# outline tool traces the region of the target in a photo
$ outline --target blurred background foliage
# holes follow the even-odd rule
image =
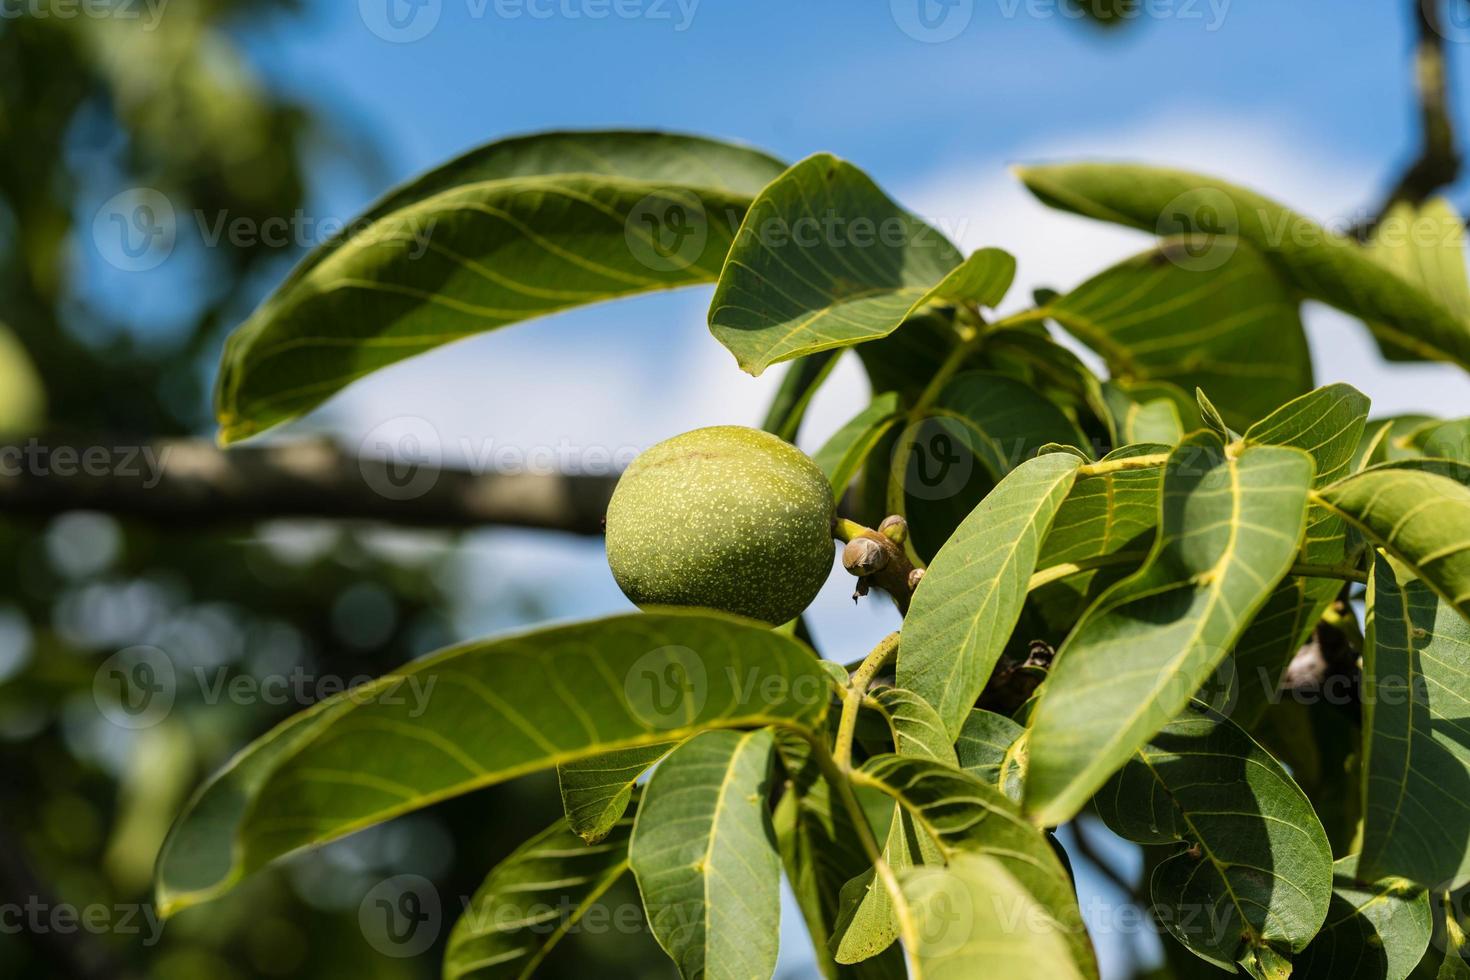
[[[375,830],[262,875],[227,899],[169,922],[163,942],[151,943],[151,872],[158,846],[187,794],[241,745],[337,684],[376,675],[455,638],[450,622],[456,577],[455,541],[448,535],[290,522],[221,532],[123,524],[104,514],[76,513],[47,521],[7,518],[0,524],[0,841],[0,905],[101,908],[116,928],[27,928],[12,915],[0,927],[0,978],[428,977],[438,975],[438,947],[412,958],[387,955],[366,938],[358,913],[371,889],[398,874],[425,875],[444,898],[439,942],[487,868],[559,811],[554,779],[523,781]],[[141,315],[123,291],[99,289],[95,250],[79,247],[100,205],[95,187],[148,187],[194,213],[262,221],[303,209],[316,165],[382,186],[381,165],[370,138],[321,108],[284,99],[259,78],[231,31],[246,19],[292,18],[295,0],[173,0],[159,19],[15,16],[24,6],[8,5],[0,26],[0,369],[0,432],[8,439],[43,430],[128,448],[157,437],[211,432],[208,391],[222,338],[295,257],[262,241],[201,250],[161,316]],[[177,700],[162,721],[133,728],[112,723],[106,713],[108,657],[139,644],[166,650],[176,670]],[[584,976],[598,967],[624,975],[662,969],[648,947],[636,942],[568,943],[548,975]],[[237,678],[278,678],[306,696],[259,698],[225,693]],[[504,596],[519,620],[538,615],[529,597]]]

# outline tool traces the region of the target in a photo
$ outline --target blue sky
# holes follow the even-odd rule
[[[823,149],[853,160],[900,200],[949,230],[965,248],[1000,244],[1022,260],[1018,288],[1043,283],[1066,287],[1145,245],[1143,236],[1048,212],[1017,189],[1004,167],[1019,160],[1103,155],[1186,166],[1250,184],[1323,219],[1371,208],[1414,149],[1410,4],[1299,0],[1153,0],[1142,17],[1111,32],[1064,15],[1054,0],[867,0],[743,0],[336,0],[310,4],[304,16],[253,24],[243,33],[264,81],[354,122],[378,141],[392,180],[402,180],[472,146],[509,134],[544,128],[629,126],[686,130],[746,141],[793,160]],[[448,458],[474,459],[492,446],[640,447],[699,424],[756,422],[780,372],[747,379],[704,329],[708,291],[695,290],[569,313],[468,341],[391,369],[351,389],[299,427],[334,431],[347,442],[428,429]],[[558,618],[626,609],[595,543],[501,530],[473,535],[456,578],[465,588],[460,629],[466,636],[516,624],[500,602],[510,577],[541,591]],[[1462,372],[1443,366],[1383,367],[1358,324],[1332,312],[1310,307],[1307,320],[1321,378],[1350,380],[1370,393],[1382,412],[1418,409],[1465,415],[1470,389]],[[895,623],[892,612],[871,600],[855,610],[839,573],[813,609],[817,637],[835,659],[855,659]],[[846,360],[816,404],[802,442],[809,450],[861,405],[866,393],[860,371]],[[383,189],[323,168],[313,202],[320,215],[346,219]],[[1470,29],[1451,25],[1450,55],[1463,76]],[[1109,972],[1117,970],[1126,939],[1113,932],[1099,937]],[[929,3],[944,42],[915,28],[918,2]],[[1084,900],[1117,901],[1084,869]],[[788,914],[786,946],[798,956],[800,927]],[[1470,204],[1470,181],[1451,196]],[[398,4],[399,29],[388,18],[388,3]]]

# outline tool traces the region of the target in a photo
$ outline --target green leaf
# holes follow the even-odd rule
[[[1402,202],[1389,209],[1374,231],[1366,254],[1401,278],[1416,285],[1440,306],[1463,322],[1470,322],[1470,286],[1467,282],[1464,220],[1446,200],[1436,199],[1418,207]],[[1392,334],[1380,332],[1380,346],[1390,359],[1414,359],[1416,355],[1412,345],[1402,346]]]
[[[936,398],[931,414],[954,422],[966,445],[994,479],[999,479],[1028,459],[1047,443],[1084,447],[1089,443],[1076,425],[1049,401],[1034,394],[1028,386],[1003,375],[979,371],[969,371],[956,376],[947,383]]]
[[[0,435],[18,435],[33,432],[45,421],[46,399],[44,386],[24,346],[9,328],[0,322]]]
[[[913,691],[934,705],[951,740],[956,737],[985,685],[1018,620],[1043,539],[1076,478],[1082,460],[1069,454],[1058,453],[1035,457],[1016,468],[975,508],[935,557],[914,595],[905,625],[897,663],[898,684]]]
[[[1195,392],[1197,405],[1204,425],[1226,440],[1231,440],[1235,439],[1235,434],[1225,421],[1221,413],[1206,394],[1203,389],[1196,387]]]
[[[1370,586],[1363,666],[1365,765],[1361,871],[1366,878],[1402,877],[1437,890],[1454,890],[1470,880],[1470,709],[1470,625],[1419,580],[1400,581],[1389,561],[1379,556]]]
[[[952,766],[959,766],[953,740],[934,707],[916,693],[902,688],[882,688],[871,693],[865,700],[883,715],[889,726],[898,754],[918,758],[927,758]]]
[[[896,946],[854,965],[837,964],[828,948],[842,910],[841,893],[845,884],[871,870],[847,810],[833,802],[830,787],[804,741],[778,735],[778,746],[789,776],[772,818],[785,871],[812,938],[815,956],[823,975],[834,980],[861,978],[872,980],[904,980],[903,956]]]
[[[852,777],[856,784],[876,789],[894,798],[919,828],[935,843],[947,863],[961,854],[983,854],[995,858],[1039,902],[1045,913],[1045,922],[1032,924],[1065,936],[1077,969],[1090,978],[1096,976],[1097,968],[1070,878],[1045,835],[1024,820],[1018,808],[997,789],[970,774],[930,760],[882,754],[869,759]],[[912,908],[899,910],[912,917]]]
[[[560,765],[557,769],[561,797],[568,825],[588,844],[594,844],[603,839],[620,820],[628,807],[636,780],[674,748],[677,742],[664,742],[607,753]]]
[[[1030,596],[1047,623],[1052,624],[1059,633],[1070,628],[1086,607],[1106,588],[1142,564],[1150,551],[1159,513],[1159,492],[1163,466],[1153,465],[1128,468],[1128,460],[1165,455],[1172,449],[1168,444],[1140,444],[1115,450],[1104,457],[1096,471],[1081,473],[1044,539],[1037,570],[1053,569],[1069,573],[1063,578],[1035,588]]]
[[[1420,441],[1420,446],[1425,456],[1441,458],[1470,463],[1470,419],[1462,418],[1437,424],[1424,433]]]
[[[887,889],[878,880],[875,870],[871,866],[842,887],[843,905],[834,934],[839,937],[833,951],[838,963],[857,963],[887,948],[899,935],[899,909]],[[953,767],[958,765],[954,747],[936,710],[912,691],[887,687],[873,693],[865,700],[885,718],[898,755],[936,761]],[[931,841],[915,827],[912,816],[896,803],[883,853],[885,862],[895,871],[944,860]]]
[[[1183,241],[1167,239],[1148,251],[1112,267],[1048,304],[1043,312],[1102,356],[1114,378],[1139,381],[1161,381],[1210,391],[1224,408],[1227,422],[1240,428],[1312,387],[1312,365],[1295,297],[1259,251],[1241,244],[1216,268],[1198,269]],[[1145,435],[1127,441],[1176,441]]]
[[[1445,915],[1445,955],[1437,975],[1437,980],[1470,980],[1470,964],[1463,955],[1469,944],[1458,920],[1456,906],[1450,893],[1445,893],[1443,903]]]
[[[1470,618],[1470,488],[1440,473],[1389,463],[1367,469],[1317,491],[1316,499],[1345,518],[1374,543],[1392,553],[1464,617]]]
[[[1389,269],[1376,249],[1366,249],[1296,212],[1253,192],[1203,175],[1146,166],[1087,163],[1023,168],[1019,176],[1042,201],[1054,207],[1156,233],[1190,232],[1200,246],[1193,251],[1204,264],[1221,261],[1240,242],[1259,250],[1284,279],[1307,297],[1325,302],[1366,321],[1377,335],[1420,358],[1449,361],[1470,367],[1470,329],[1460,311],[1449,308],[1414,282]]]
[[[1433,923],[1428,893],[1388,879],[1365,885],[1358,882],[1358,855],[1344,857],[1333,864],[1333,893],[1324,927],[1303,953],[1295,958],[1293,977],[1302,980],[1337,980],[1344,977],[1371,977],[1386,980],[1406,980],[1423,957],[1430,941]]]
[[[1279,585],[1238,642],[1234,656],[1240,696],[1232,717],[1249,730],[1263,713],[1277,689],[1282,672],[1339,593],[1342,583],[1336,579],[1291,577]],[[1348,474],[1364,429],[1369,407],[1369,398],[1347,384],[1336,384],[1318,389],[1287,404],[1245,431],[1245,444],[1290,446],[1310,452],[1315,464],[1314,486],[1321,487]],[[1349,560],[1345,526],[1340,517],[1315,504],[1308,509],[1308,524],[1299,561],[1320,566],[1342,566]]]
[[[642,895],[651,930],[686,980],[728,978],[769,978],[773,973],[778,955],[780,860],[766,805],[774,736],[765,729],[748,732],[704,732],[677,748],[655,772],[646,788],[632,835],[629,860]]]
[[[758,151],[705,139],[652,132],[545,133],[501,141],[479,148],[393,191],[336,238],[312,252],[229,339],[221,363],[216,405],[224,443],[248,437],[310,410],[359,377],[445,343],[574,306],[715,279],[744,210],[762,186],[781,172],[781,163]]]
[[[908,519],[914,548],[924,557],[934,556],[998,481],[1048,444],[1087,446],[1089,441],[1055,404],[1016,379],[988,372],[970,371],[958,375],[945,385],[923,419],[904,428],[893,455],[888,504],[889,513],[903,513]]]
[[[1135,384],[1110,381],[1103,385],[1103,393],[1118,441],[1122,445],[1145,443],[1176,445],[1186,433],[1178,402],[1173,398],[1154,389],[1152,384]]]
[[[533,975],[552,948],[576,925],[628,868],[629,835],[634,819],[619,820],[602,842],[588,847],[561,819],[523,844],[492,870],[469,903],[451,932],[443,963],[443,980],[525,980]]]
[[[843,347],[886,336],[928,304],[965,303],[993,306],[1002,299],[1014,275],[1015,259],[998,249],[982,249],[966,259],[938,232],[899,207],[861,170],[829,154],[816,154],[796,164],[767,185],[751,205],[722,270],[709,313],[710,331],[734,354],[741,368],[756,376],[773,363],[827,349]]]
[[[1106,778],[1185,706],[1218,665],[1294,561],[1304,530],[1307,495],[1313,472],[1310,456],[1297,449],[1258,445],[1228,452],[1217,435],[1202,431],[1189,437],[1171,454],[1164,473],[1159,534],[1146,566],[1108,590],[1087,612],[1059,651],[1030,722],[1025,807],[1037,822],[1053,826],[1075,815]]]
[[[875,397],[871,403],[834,433],[813,457],[819,468],[827,475],[836,499],[840,499],[873,450],[887,433],[902,417],[898,393],[888,392]]]
[[[817,730],[827,710],[829,681],[810,650],[798,641],[746,621],[707,612],[665,611],[616,617],[453,647],[300,713],[246,748],[191,801],[167,841],[159,863],[159,905],[168,914],[217,895],[274,858],[483,786],[591,756],[682,739],[701,730],[779,724]]]
[[[783,375],[781,384],[769,407],[762,428],[794,444],[811,402],[836,366],[841,351],[831,350],[799,359],[791,364]]]
[[[1196,954],[1228,971],[1261,946],[1288,953],[1303,950],[1324,922],[1332,890],[1332,856],[1327,837],[1308,799],[1281,766],[1233,723],[1195,705],[1141,747],[1096,796],[1098,812],[1114,833],[1141,844],[1186,843],[1156,867],[1151,884],[1151,897],[1169,931]]]
[[[1108,429],[1109,413],[1103,392],[1103,384],[1073,351],[1053,340],[1039,323],[1033,327],[1007,328],[996,326],[987,331],[977,357],[977,366],[984,364],[1011,373],[1069,411],[1086,430],[1086,416],[1091,415],[1104,429]]]
[[[919,941],[915,954],[920,978],[1004,977],[1008,980],[1079,980],[1089,974],[1080,968],[1061,926],[1045,922],[1045,910],[1002,862],[985,854],[957,854],[946,867],[925,867],[908,870],[900,879],[905,897],[914,914]]]
[[[890,949],[902,930],[901,920],[913,918],[910,910],[882,884],[874,868],[870,868],[847,882],[840,892],[840,911],[833,933],[831,951],[837,963],[850,965],[866,962]],[[915,824],[914,816],[895,803],[895,810],[882,851],[883,862],[897,874],[914,867],[944,863],[944,857],[932,839]]]
[[[1022,792],[1023,765],[1021,740],[1025,730],[1019,723],[1003,715],[977,708],[970,712],[958,737],[955,747],[960,767],[990,785],[1000,788],[1007,797],[1019,803]]]

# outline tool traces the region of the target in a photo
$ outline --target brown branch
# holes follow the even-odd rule
[[[1444,49],[1442,0],[1409,0],[1414,12],[1417,35],[1414,60],[1415,82],[1421,134],[1421,145],[1418,157],[1404,171],[1372,219],[1360,224],[1355,230],[1360,239],[1366,239],[1381,222],[1392,207],[1400,203],[1420,204],[1441,188],[1455,182],[1461,170],[1462,159],[1453,125],[1447,62]]]
[[[74,510],[93,510],[174,527],[228,526],[275,518],[304,517],[377,521],[414,526],[454,528],[500,525],[556,530],[584,535],[597,535],[617,476],[577,476],[523,473],[478,474],[463,470],[359,458],[321,440],[221,450],[200,439],[128,444],[121,440],[36,440],[0,446],[0,514],[43,516]]]

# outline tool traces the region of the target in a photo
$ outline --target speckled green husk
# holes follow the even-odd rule
[[[659,443],[636,458],[619,481],[608,508],[605,545],[613,574],[625,594],[638,606],[663,605],[696,606],[720,609],[777,625],[795,618],[814,598],[830,572],[834,555],[832,532],[833,500],[829,483],[814,462],[790,444],[768,433],[736,425],[698,429]]]

